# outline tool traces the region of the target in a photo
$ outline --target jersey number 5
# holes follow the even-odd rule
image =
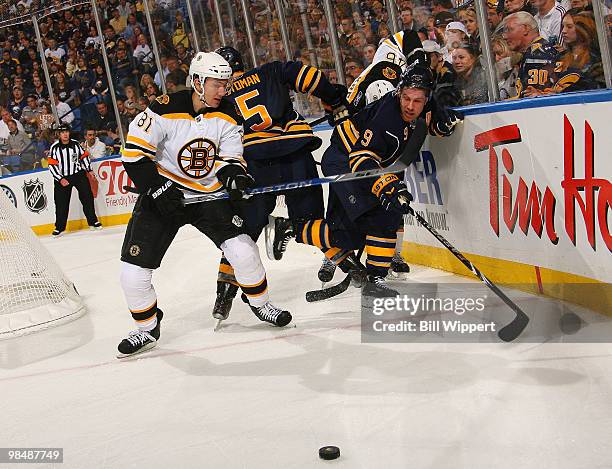
[[[272,123],[272,120],[265,106],[261,104],[258,104],[252,107],[248,107],[247,101],[260,95],[258,90],[253,90],[235,98],[235,101],[245,121],[247,121],[252,117],[257,116],[261,119],[261,123],[251,125],[250,129],[254,131],[261,131],[270,127]]]

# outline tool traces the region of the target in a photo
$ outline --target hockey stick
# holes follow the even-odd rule
[[[327,117],[329,116],[325,115],[312,121],[307,124],[312,127],[313,127],[320,124],[324,122],[329,118]]]
[[[511,322],[498,331],[498,337],[505,342],[510,342],[514,340],[523,332],[529,321],[529,317],[509,298],[492,282],[483,274],[466,258],[440,234],[420,215],[409,206],[409,211],[416,219],[423,226],[463,264],[478,277],[481,281],[510,307],[514,312],[516,316]]]
[[[417,157],[427,134],[427,128],[424,120],[419,118],[415,123],[415,127],[402,153],[396,161],[388,167],[341,174],[337,175],[287,183],[283,183],[270,186],[260,187],[249,189],[244,192],[246,196],[290,190],[307,187],[366,178],[388,173],[392,173],[402,171],[408,167]],[[183,201],[185,205],[229,198],[229,194],[225,191],[188,198]]]
[[[350,285],[352,277],[350,273],[340,282],[332,286],[306,292],[305,298],[307,302],[315,302],[325,300],[336,296],[346,291]],[[366,246],[361,247],[356,255],[357,259],[360,259]]]

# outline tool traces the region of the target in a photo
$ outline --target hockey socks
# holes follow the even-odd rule
[[[366,249],[367,257],[366,266],[368,275],[382,276],[382,277],[386,276],[391,264],[395,251],[396,237],[390,238],[368,235],[366,238]]]

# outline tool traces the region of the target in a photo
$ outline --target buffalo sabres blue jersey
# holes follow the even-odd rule
[[[306,146],[311,151],[321,146],[321,140],[313,134],[312,129],[300,114],[294,110],[290,97],[290,91],[313,94],[327,104],[339,100],[339,93],[319,69],[297,62],[283,62],[275,61],[249,71],[233,79],[229,97],[235,102],[236,108],[244,119],[244,159],[265,159],[279,157],[295,152]]]
[[[359,112],[336,127],[332,135],[332,143],[334,143],[346,153],[351,171],[355,172],[380,167],[384,168],[389,166],[397,160],[404,149],[413,128],[413,123],[405,122],[402,118],[399,100],[395,93],[387,93],[386,95],[369,105]]]

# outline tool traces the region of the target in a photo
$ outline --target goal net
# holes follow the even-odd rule
[[[4,192],[0,189],[0,339],[26,334],[72,320],[84,314],[85,308],[73,285],[64,275],[52,257],[35,235]]]

